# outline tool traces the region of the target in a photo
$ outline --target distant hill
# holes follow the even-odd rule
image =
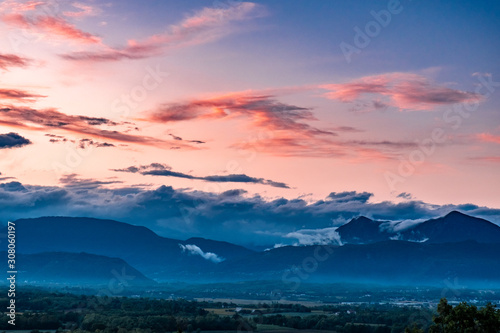
[[[212,252],[213,249],[217,250],[216,255],[225,258],[235,258],[239,255],[246,255],[253,252],[240,246],[224,242],[211,241],[200,239],[193,239],[186,241],[167,238],[159,236],[149,229],[142,226],[135,226],[117,221],[88,218],[58,217],[43,217],[31,219],[21,219],[16,221],[17,247],[18,252],[28,254],[47,252],[68,252],[77,253],[84,252],[94,254],[121,258],[151,278],[157,278],[178,274],[179,278],[186,274],[208,269],[216,263],[182,249],[180,245],[190,244],[197,245],[203,252]]]
[[[345,244],[366,244],[389,240],[402,240],[414,242],[442,243],[457,242],[461,242],[469,240],[481,243],[500,243],[500,227],[486,220],[470,216],[456,211],[453,211],[443,217],[426,221],[397,232],[385,227],[391,222],[373,220],[362,216],[353,219],[337,229],[341,240]]]
[[[153,285],[155,282],[147,278],[140,272],[121,259],[102,256],[85,253],[74,253],[48,252],[50,253],[26,254],[18,254],[16,260],[16,265],[18,268],[17,280],[22,282],[33,283],[48,283],[89,285],[107,285],[112,284],[116,289],[121,284],[126,284],[130,286]],[[2,252],[2,257],[6,257],[6,252]]]

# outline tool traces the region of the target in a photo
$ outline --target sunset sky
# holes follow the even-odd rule
[[[29,1],[5,0],[0,5],[0,180],[0,201],[3,211],[0,220],[43,215],[75,215],[113,218],[147,226],[164,235],[174,237],[201,235],[228,240],[230,232],[251,226],[248,232],[270,244],[298,230],[325,230],[359,214],[394,220],[430,218],[457,208],[500,224],[500,61],[500,6],[498,1],[262,1]],[[242,214],[250,207],[262,216]],[[300,221],[282,222],[304,216]]]

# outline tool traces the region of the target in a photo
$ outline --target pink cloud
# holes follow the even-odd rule
[[[62,55],[63,59],[79,61],[116,61],[124,59],[140,59],[160,55],[171,50],[183,47],[207,43],[218,39],[229,34],[233,31],[229,26],[230,22],[244,20],[260,16],[263,14],[260,6],[254,3],[246,2],[242,2],[225,8],[205,8],[191,16],[186,18],[178,24],[170,26],[166,32],[151,36],[142,41],[132,40],[128,41],[127,46],[120,48],[113,48],[105,47],[103,50],[94,52],[78,52]]]
[[[78,43],[89,44],[100,44],[101,40],[99,37],[87,32],[81,30],[63,18],[50,15],[38,15],[30,12],[35,10],[39,6],[44,4],[44,2],[30,2],[22,4],[14,1],[9,1],[8,4],[5,4],[0,7],[0,19],[7,24],[11,26],[28,30],[37,33],[45,34],[49,38],[60,38]]]
[[[352,102],[358,100],[367,95],[372,98],[374,103],[397,107],[401,110],[431,110],[440,105],[450,105],[458,103],[473,102],[477,102],[482,100],[482,96],[476,93],[458,90],[438,85],[421,75],[409,73],[390,73],[364,77],[350,82],[339,84],[326,84],[319,87],[330,91],[323,95],[330,99],[337,100],[344,102]]]
[[[320,129],[309,124],[310,121],[316,120],[311,108],[282,103],[276,100],[276,96],[264,93],[269,91],[254,92],[250,91],[243,91],[201,99],[195,99],[182,103],[161,105],[155,110],[146,115],[145,120],[157,123],[170,123],[183,121],[208,120],[220,121],[232,119],[240,119],[246,121],[252,130],[260,130],[263,134],[259,140],[248,142],[238,142],[231,145],[232,148],[257,151],[271,154],[277,156],[298,156],[347,158],[354,162],[370,160],[381,161],[396,158],[398,151],[416,147],[416,143],[410,142],[376,141],[351,141],[340,140],[337,132],[346,132],[357,133],[361,130],[347,126],[337,126],[330,129]]]
[[[45,31],[52,35],[56,35],[73,41],[84,43],[93,44],[97,44],[101,42],[100,38],[96,36],[78,29],[73,25],[69,23],[63,19],[49,16],[41,16],[37,20],[33,21],[32,25],[36,28],[40,28]]]
[[[12,89],[0,89],[0,100],[2,99],[6,99],[10,100],[28,102],[33,102],[37,99],[39,98],[46,97],[46,96],[39,95],[28,92],[22,90]]]
[[[273,95],[262,95],[257,93],[247,92],[238,92],[206,99],[201,99],[175,104],[164,104],[147,116],[147,120],[155,122],[164,122],[164,123],[196,119],[207,119],[238,118],[245,117],[250,120],[251,126],[269,130],[279,130],[296,131],[309,136],[323,135],[332,136],[338,135],[331,131],[319,129],[311,126],[303,121],[307,121],[316,120],[310,108],[303,107],[282,103],[274,99]]]
[[[44,1],[29,1],[21,2],[17,0],[4,0],[0,5],[0,11],[4,12],[6,11],[10,11],[16,13],[31,11],[35,10],[38,7],[46,4],[46,2]]]
[[[17,55],[11,54],[4,54],[0,53],[0,68],[4,70],[6,70],[10,67],[27,67],[32,61],[31,59],[25,58]]]
[[[97,15],[99,11],[95,8],[91,6],[84,4],[76,2],[72,4],[72,6],[80,10],[76,11],[67,11],[63,12],[63,15],[67,17],[73,17],[78,18],[88,16],[93,16]]]
[[[496,136],[488,133],[481,133],[477,135],[477,137],[480,141],[485,142],[495,143],[500,144],[500,136]]]
[[[173,148],[178,149],[182,148],[191,149],[196,149],[191,145],[183,142],[173,141],[168,141],[146,136],[129,134],[124,131],[119,131],[114,128],[127,123],[118,123],[106,118],[100,118],[77,115],[67,115],[53,108],[41,110],[25,107],[18,107],[10,105],[0,105],[0,124],[16,128],[21,128],[36,131],[49,131],[58,130],[88,136],[94,138],[107,139],[120,142],[131,143],[155,146],[162,148]]]
[[[474,157],[469,159],[471,160],[483,162],[496,163],[500,163],[500,156],[484,156],[482,157]]]

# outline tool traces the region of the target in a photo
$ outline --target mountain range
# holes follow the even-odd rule
[[[287,246],[259,252],[250,250],[240,245],[200,238],[181,240],[162,237],[147,228],[114,221],[89,218],[59,217],[45,217],[16,220],[16,244],[19,255],[19,274],[21,280],[30,281],[73,284],[86,282],[98,284],[112,279],[112,271],[125,270],[138,278],[134,282],[142,285],[165,281],[214,282],[228,281],[279,280],[290,286],[304,281],[313,282],[353,282],[416,285],[434,285],[458,279],[467,285],[490,286],[500,286],[500,227],[490,222],[458,212],[452,212],[445,216],[404,227],[398,223],[374,220],[364,217],[355,218],[337,229],[342,244],[329,244],[305,246]]]
[[[393,222],[372,220],[365,217],[359,217],[342,226],[337,229],[343,244],[364,244],[378,242],[386,240],[400,240],[417,242],[436,243],[441,243],[458,242],[472,240],[482,243],[496,243],[500,241],[500,227],[486,220],[470,216],[457,211],[453,211],[443,217],[433,219],[399,230],[397,226]]]

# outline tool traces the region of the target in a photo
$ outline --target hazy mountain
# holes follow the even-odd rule
[[[16,265],[18,268],[17,280],[22,282],[33,283],[53,283],[107,285],[112,284],[116,289],[122,284],[133,286],[154,284],[154,281],[147,278],[140,272],[121,259],[102,256],[85,253],[76,253],[48,252],[44,253],[30,254],[18,254],[16,258]],[[6,256],[6,252],[2,252],[2,257]]]
[[[73,271],[68,273],[70,277],[80,271],[73,267],[80,259],[89,271],[93,270],[91,262],[98,259],[79,253],[83,252],[102,256],[120,258],[150,278],[158,280],[197,281],[281,280],[291,284],[298,281],[323,282],[371,282],[393,284],[441,284],[446,280],[458,278],[464,283],[475,283],[486,285],[500,284],[500,256],[500,228],[488,221],[453,212],[444,217],[424,222],[397,233],[390,227],[392,222],[376,221],[363,217],[357,218],[337,229],[345,246],[289,246],[261,252],[255,252],[234,244],[200,238],[191,238],[185,241],[160,237],[149,229],[115,221],[84,218],[48,217],[16,221],[17,252],[27,254],[43,253],[38,260],[48,262],[47,266],[36,266],[38,270],[29,267],[36,257],[28,257],[28,268],[37,272],[46,272],[50,278],[51,267],[59,260],[64,263],[59,269]],[[52,260],[46,252],[66,252],[79,254],[82,258],[72,257],[68,254],[54,254]],[[102,269],[100,275],[107,273]]]
[[[353,282],[386,284],[433,285],[453,284],[457,283],[471,287],[475,285],[500,287],[500,258],[498,254],[500,250],[500,244],[483,244],[472,241],[456,243],[433,244],[398,241],[385,241],[376,243],[360,245],[328,246],[283,247],[252,255],[243,259],[225,261],[217,266],[220,275],[242,280],[265,279],[269,280],[278,279],[290,286],[303,282]]]
[[[204,254],[215,249],[214,255],[223,258],[235,258],[239,255],[245,255],[252,252],[242,247],[230,243],[195,239],[184,241],[162,237],[145,227],[132,225],[111,220],[105,220],[89,218],[55,217],[43,217],[31,219],[21,219],[16,221],[17,247],[18,252],[28,254],[46,252],[70,252],[77,253],[84,252],[94,254],[121,258],[150,277],[160,277],[164,275],[181,274],[185,271],[200,270],[206,269],[216,264],[193,251],[179,246],[188,244],[197,245]]]

